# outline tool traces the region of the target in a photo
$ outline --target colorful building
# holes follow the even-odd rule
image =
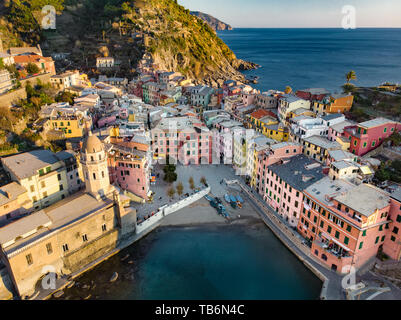
[[[383,141],[394,133],[401,131],[401,123],[397,122],[384,118],[377,118],[372,120],[371,120],[358,124],[356,128],[348,129],[346,130],[349,134],[351,138],[350,141],[350,152],[351,152],[359,156],[362,156],[380,146],[383,142]]]
[[[324,177],[321,164],[314,161],[302,154],[295,155],[299,152],[292,152],[290,157],[288,153],[280,162],[267,166],[262,172],[264,176],[263,180],[264,184],[259,190],[259,192],[266,202],[292,226],[296,227],[301,213],[303,197],[303,191],[311,185]]]
[[[383,244],[386,237],[388,221],[388,214],[390,210],[390,202],[388,194],[384,191],[368,184],[362,184],[358,186],[344,180],[337,180],[333,181],[326,177],[310,186],[304,192],[303,207],[297,229],[300,234],[308,240],[311,248],[311,253],[325,265],[335,271],[342,273],[348,273],[351,267],[359,268],[375,257],[379,249]]]

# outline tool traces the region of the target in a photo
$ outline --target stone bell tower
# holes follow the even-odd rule
[[[86,187],[86,191],[97,199],[110,195],[114,191],[114,187],[110,184],[107,160],[107,155],[104,149],[103,143],[89,130],[89,131],[83,143],[80,160],[85,180]]]

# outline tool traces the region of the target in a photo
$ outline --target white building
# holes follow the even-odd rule
[[[115,64],[115,61],[113,57],[98,57],[96,60],[96,67],[99,68],[113,68]]]
[[[299,108],[311,109],[310,108],[310,102],[306,100],[300,98],[292,94],[285,94],[279,99],[278,110],[278,114],[280,121],[284,123],[286,120],[287,116],[289,116],[289,113]]]

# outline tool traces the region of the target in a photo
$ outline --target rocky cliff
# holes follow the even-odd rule
[[[238,71],[256,67],[255,64],[238,59],[226,44],[219,38],[211,27],[199,18],[191,15],[190,11],[179,5],[175,0],[45,0],[46,4],[54,4],[58,12],[56,30],[41,30],[39,22],[41,20],[40,11],[42,0],[27,0],[23,2],[10,1],[6,7],[2,8],[3,29],[14,36],[9,45],[15,45],[18,41],[30,44],[41,43],[45,53],[63,52],[72,53],[68,67],[80,68],[88,72],[93,71],[95,58],[106,54],[115,57],[120,63],[119,75],[131,77],[137,62],[145,52],[149,52],[161,70],[178,71],[199,83],[217,85],[228,79],[244,81],[244,76]],[[143,36],[143,42],[134,40],[133,34]]]
[[[233,30],[233,28],[229,25],[212,16],[201,12],[195,11],[191,11],[190,13],[195,16],[201,19],[209,25],[212,29],[216,31],[227,30]]]

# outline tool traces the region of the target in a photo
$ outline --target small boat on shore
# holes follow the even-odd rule
[[[225,194],[224,199],[225,197],[225,201],[229,204],[231,203],[230,196],[229,194]]]
[[[230,197],[230,203],[233,208],[236,208],[237,206],[237,202],[236,198],[232,195],[228,196]]]

